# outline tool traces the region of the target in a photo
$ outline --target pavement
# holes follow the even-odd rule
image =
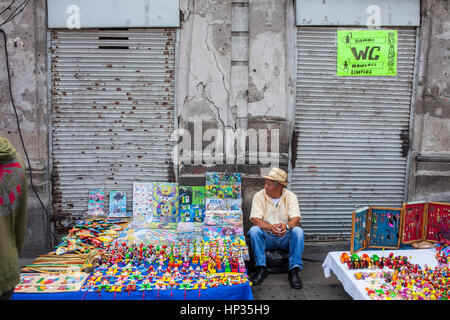
[[[346,292],[337,278],[332,272],[329,278],[325,278],[322,265],[329,251],[340,251],[349,250],[349,241],[329,242],[311,242],[305,241],[303,260],[303,270],[298,273],[300,277],[303,285],[302,289],[294,289],[290,287],[287,273],[279,274],[269,274],[259,286],[252,286],[253,296],[254,300],[353,300]],[[20,258],[21,267],[31,263],[35,258]]]
[[[303,270],[298,272],[303,284],[302,289],[294,289],[290,287],[287,273],[281,274],[269,274],[260,285],[252,286],[253,296],[254,300],[353,300],[345,291],[341,283],[332,272],[329,278],[325,278],[322,265],[329,251],[342,251],[349,250],[349,241],[331,242],[310,242],[306,241],[305,244],[303,258]]]

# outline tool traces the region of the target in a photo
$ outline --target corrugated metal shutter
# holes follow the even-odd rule
[[[352,211],[359,206],[372,205],[400,207],[404,199],[407,158],[402,156],[401,130],[409,129],[410,111],[416,40],[416,28],[398,28],[398,62],[397,77],[336,77],[336,27],[298,27],[297,32],[297,69],[295,130],[298,135],[296,164],[291,173],[291,189],[298,195],[303,219],[302,224],[306,234],[313,238],[345,238],[350,235]]]
[[[133,181],[174,181],[174,174],[171,156],[173,145],[171,138],[174,128],[174,83],[176,30],[172,29],[137,29],[122,30],[85,29],[81,30],[51,30],[52,129],[52,148],[51,153],[53,165],[52,176],[54,214],[79,215],[87,210],[88,188],[102,188],[107,196],[111,190],[127,191],[128,210],[131,210]]]

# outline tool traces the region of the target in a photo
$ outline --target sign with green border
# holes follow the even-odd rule
[[[337,30],[337,76],[395,76],[397,73],[397,30],[356,30]]]

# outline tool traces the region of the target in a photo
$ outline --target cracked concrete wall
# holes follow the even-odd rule
[[[37,0],[29,3],[23,12],[2,27],[8,38],[7,45],[11,75],[12,93],[18,115],[22,135],[33,173],[33,182],[36,191],[46,207],[49,208],[49,189],[47,137],[48,133],[47,116],[47,96],[46,13],[46,7],[45,0]],[[28,217],[27,232],[22,255],[27,256],[38,253],[48,252],[49,246],[49,235],[46,230],[47,222],[46,214],[31,187],[31,182],[28,174]],[[2,93],[0,97],[0,134],[10,140],[25,161],[28,169],[28,165],[19,135],[17,122],[9,94],[9,89],[4,49],[3,37],[0,42],[0,89]],[[12,1],[1,0],[0,9],[5,9]],[[4,11],[2,22],[10,11]]]
[[[257,0],[250,0],[249,8],[250,34],[249,63],[249,83],[248,88],[249,116],[278,117],[285,119],[287,102],[286,99],[286,89],[285,85],[286,71],[285,12],[284,1],[270,0],[259,1]]]
[[[179,128],[186,129],[191,138],[185,146],[192,150],[191,159],[185,159],[179,169],[179,184],[196,185],[204,185],[204,171],[237,171],[243,173],[243,188],[244,230],[248,229],[248,218],[253,194],[262,188],[263,180],[260,176],[261,170],[269,169],[274,158],[282,169],[288,170],[288,158],[294,109],[294,44],[295,40],[294,1],[257,0],[181,0],[180,7],[183,17],[180,30],[177,93]],[[261,142],[242,135],[219,137],[219,142],[216,146],[219,152],[215,162],[202,162],[202,152],[207,150],[216,141],[200,138],[208,129],[230,130],[236,134],[240,132],[255,132],[266,141],[269,158],[259,157],[257,163],[251,162],[251,149],[255,144],[262,146]],[[224,157],[220,153],[224,145],[235,139],[234,162],[228,162],[226,149]],[[246,146],[244,158],[238,158],[238,141],[244,141]],[[272,148],[270,142],[276,140],[278,134],[279,146]],[[200,151],[198,145],[193,139],[200,139]]]
[[[449,91],[450,79],[450,3],[446,0],[423,0],[421,8],[421,20],[420,36],[421,46],[419,54],[417,95],[415,96],[416,102],[412,151],[412,161],[410,173],[409,198],[415,200],[429,200],[450,202],[450,95]]]
[[[181,1],[184,19],[182,23],[180,35],[179,78],[178,89],[179,113],[180,121],[184,123],[190,122],[196,119],[201,119],[206,122],[211,121],[217,121],[224,127],[234,126],[234,120],[229,110],[231,47],[231,0],[221,1],[195,0],[197,1]]]

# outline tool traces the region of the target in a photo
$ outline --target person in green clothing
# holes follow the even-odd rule
[[[26,231],[27,215],[27,186],[25,166],[23,161],[15,149],[8,140],[0,136],[0,300],[7,300],[11,298],[14,288],[18,284],[20,277],[19,254],[23,244]]]

